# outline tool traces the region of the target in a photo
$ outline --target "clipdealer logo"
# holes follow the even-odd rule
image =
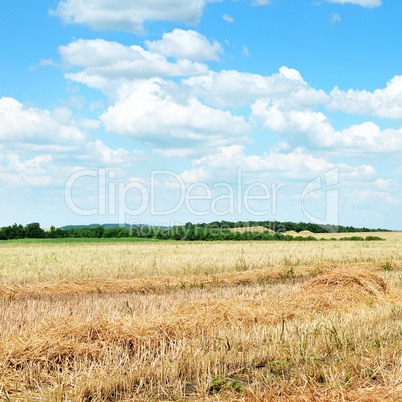
[[[243,212],[254,217],[272,217],[277,215],[279,206],[279,197],[286,197],[281,192],[289,184],[285,182],[274,182],[269,185],[261,181],[256,181],[249,184],[244,183],[242,170],[238,168],[236,180],[230,183],[221,181],[211,185],[200,181],[187,184],[181,175],[169,170],[150,171],[149,181],[132,180],[128,182],[119,181],[116,170],[101,168],[99,169],[83,169],[76,172],[66,180],[64,195],[66,206],[74,213],[80,216],[111,215],[117,217],[119,223],[123,224],[131,219],[146,213],[152,216],[171,216],[183,209],[196,218],[211,215],[218,217],[229,216],[241,216]],[[337,225],[339,221],[339,168],[334,168],[310,181],[301,191],[300,205],[301,211],[308,221],[320,225]],[[87,182],[94,190],[94,203],[89,208],[77,195],[82,185]],[[166,183],[170,184],[168,189],[170,204],[166,202]],[[312,207],[309,201],[314,198],[319,200]],[[165,188],[165,193],[160,189],[163,181]]]
[[[253,216],[277,215],[279,191],[287,186],[286,182],[274,182],[269,185],[261,181],[257,181],[244,185],[242,170],[238,169],[235,183],[221,181],[212,185],[199,181],[187,185],[180,175],[170,170],[157,170],[150,173],[148,186],[143,182],[136,180],[125,182],[118,181],[116,171],[103,168],[99,169],[82,169],[70,176],[66,182],[64,194],[67,207],[74,213],[81,216],[107,215],[117,215],[120,223],[125,223],[129,217],[137,217],[147,212],[154,216],[170,216],[183,208],[196,218],[212,214],[217,216],[240,215],[245,212]],[[78,197],[73,197],[83,180],[90,180],[92,187],[97,188],[97,203],[89,208],[78,204]],[[170,190],[170,195],[174,203],[166,209],[157,204],[162,198],[158,183],[163,178],[174,190]],[[129,197],[137,199],[136,208],[131,207],[128,201]]]
[[[325,226],[326,225],[339,225],[339,168],[334,168],[311,181],[304,188],[301,195],[301,208],[305,217],[312,223]],[[312,210],[306,206],[306,201],[313,193],[319,195],[323,200],[322,208]]]

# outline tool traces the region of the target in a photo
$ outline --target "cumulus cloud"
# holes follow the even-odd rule
[[[253,104],[252,109],[253,116],[266,127],[275,132],[281,133],[286,136],[291,143],[299,144],[304,141],[309,147],[318,148],[336,149],[338,151],[347,151],[355,153],[402,152],[402,129],[397,130],[391,129],[381,130],[379,126],[370,121],[362,124],[354,125],[341,131],[335,130],[326,116],[322,113],[309,110],[288,110],[268,100],[259,100]]]
[[[378,7],[382,5],[382,0],[324,0],[331,3],[346,4],[352,4],[357,5],[368,8],[373,8]]]
[[[209,181],[221,177],[228,177],[237,173],[237,168],[241,167],[243,175],[249,176],[253,181],[262,180],[268,177],[272,180],[300,179],[305,180],[310,177],[318,176],[325,172],[338,167],[340,171],[346,178],[353,179],[357,177],[361,179],[371,177],[375,174],[375,170],[369,165],[354,167],[344,164],[336,165],[328,161],[321,157],[316,157],[298,148],[291,152],[276,152],[264,153],[261,155],[246,155],[244,146],[233,145],[228,147],[220,147],[217,152],[208,155],[193,161],[193,168],[182,173],[182,177],[186,182]]]
[[[222,17],[224,21],[225,21],[229,23],[233,23],[235,22],[234,18],[227,14],[224,14]]]
[[[52,15],[61,18],[64,23],[69,24],[75,23],[89,25],[92,29],[99,30],[121,30],[134,33],[142,33],[144,21],[161,21],[180,22],[192,25],[197,24],[202,16],[207,3],[219,2],[223,0],[138,0],[134,1],[120,0],[64,0],[59,2],[56,8],[48,11]],[[271,0],[251,0],[251,6],[260,6],[270,4]],[[362,2],[370,0],[359,0]]]
[[[330,92],[331,100],[327,107],[332,110],[339,110],[347,113],[356,114],[364,114],[371,115],[383,118],[394,119],[402,119],[402,76],[395,76],[387,83],[385,89],[378,89],[373,92],[362,90],[356,90],[350,89],[346,91],[341,90],[336,87]]]
[[[153,79],[125,85],[119,92],[119,97],[115,104],[109,107],[105,113],[100,117],[107,131],[137,139],[158,149],[192,149],[201,153],[203,149],[226,145],[236,142],[244,142],[250,129],[244,118],[235,116],[230,113],[208,107],[195,98],[183,95],[180,91],[175,92],[173,87],[161,79]]]
[[[234,70],[217,72],[210,71],[208,75],[193,77],[183,80],[183,83],[190,88],[196,96],[200,96],[208,103],[219,107],[240,106],[244,106],[255,100],[268,97],[285,103],[290,107],[310,107],[322,103],[326,103],[330,98],[321,90],[316,90],[308,86],[308,85],[297,70],[283,66],[279,69],[279,73],[274,74],[270,76],[262,76],[257,74],[243,73]]]
[[[348,198],[347,203],[354,204],[361,208],[362,205],[367,206],[373,203],[375,207],[374,211],[382,210],[382,208],[379,208],[380,204],[383,208],[385,206],[389,207],[391,205],[400,205],[402,200],[400,194],[393,194],[388,191],[377,191],[361,189],[357,190],[351,188],[348,194]],[[383,221],[384,217],[382,214],[381,218],[381,222]]]
[[[24,171],[29,172],[32,174],[40,174],[46,172],[46,168],[52,160],[52,155],[44,155],[38,156],[31,160],[28,160],[24,162],[20,162],[19,156],[16,154],[7,154],[7,158],[9,162],[9,169],[14,170],[20,172]]]
[[[119,43],[115,42],[106,41],[102,39],[88,40],[80,39],[65,46],[60,46],[59,51],[64,63],[71,66],[85,67],[83,71],[67,74],[66,77],[74,81],[86,84],[91,87],[102,89],[108,86],[108,80],[121,81],[136,79],[144,79],[152,77],[192,76],[193,75],[204,74],[208,72],[208,67],[204,64],[193,62],[187,59],[180,59],[175,62],[169,62],[164,55],[148,51],[139,46],[125,46]],[[181,48],[177,48],[176,51],[183,54],[189,53],[188,49]],[[204,50],[204,56],[211,51],[211,48]],[[201,44],[197,51],[201,52]]]
[[[136,150],[129,151],[123,148],[112,149],[106,146],[101,140],[97,139],[75,148],[64,147],[58,150],[55,146],[34,146],[27,144],[19,146],[12,151],[5,154],[0,154],[0,179],[4,185],[11,187],[39,187],[63,186],[68,178],[76,171],[93,167],[108,167],[120,172],[121,175],[125,175],[121,168],[127,168],[142,162],[149,161],[149,159],[142,151]],[[53,153],[44,153],[44,151],[50,151]],[[86,166],[77,166],[82,164]]]
[[[327,170],[335,166],[322,159],[314,157],[306,154],[299,148],[292,152],[286,153],[272,153],[260,155],[245,155],[243,146],[234,145],[229,147],[220,147],[219,152],[199,159],[194,162],[194,166],[201,166],[204,168],[208,166],[212,169],[228,169],[233,170],[233,168],[241,167],[243,171],[254,172],[280,172],[293,177],[299,177],[308,171],[315,174],[324,170]]]
[[[391,179],[385,179],[379,178],[381,179],[377,179],[374,183],[374,185],[378,188],[382,190],[385,190],[389,188],[394,185],[395,185],[395,182]]]
[[[50,10],[51,14],[61,18],[63,22],[68,24],[75,23],[89,25],[92,29],[99,30],[111,29],[139,33],[143,32],[143,23],[146,21],[160,21],[183,22],[189,24],[196,24],[202,16],[205,4],[216,0],[138,0],[134,1],[120,0],[65,0],[59,2],[55,10]]]
[[[74,122],[69,120],[70,112],[65,108],[52,112],[38,108],[26,107],[15,99],[4,97],[0,99],[0,142],[21,142],[37,144],[70,144],[83,143],[86,139],[86,135],[75,126]]]
[[[184,30],[175,28],[171,33],[164,33],[161,40],[155,41],[147,41],[145,42],[149,50],[154,53],[160,54],[167,57],[173,57],[177,59],[187,59],[195,61],[212,60],[219,60],[219,54],[223,52],[222,45],[215,41],[212,44],[204,35],[192,30]]]
[[[89,142],[86,147],[86,155],[84,155],[82,159],[90,160],[94,163],[100,163],[104,165],[111,166],[119,166],[117,165],[131,166],[146,159],[145,155],[142,151],[134,150],[130,152],[123,148],[119,148],[115,150],[113,150],[105,145],[101,140],[97,139],[97,140],[93,142]]]
[[[39,187],[50,186],[53,182],[51,172],[55,172],[53,164],[53,159],[50,154],[37,156],[32,159],[21,161],[19,155],[12,153],[7,155],[8,164],[7,168],[0,167],[0,178],[4,184],[13,186],[14,187]]]

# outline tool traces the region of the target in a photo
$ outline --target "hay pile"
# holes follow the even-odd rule
[[[75,280],[67,280],[20,284],[8,284],[0,285],[0,297],[7,298],[13,298],[39,296],[83,294],[102,293],[149,293],[162,292],[178,288],[186,288],[212,286],[235,286],[241,284],[246,284],[261,283],[280,280],[283,275],[283,267],[279,266],[266,269],[251,269],[246,271],[222,273],[215,275],[197,275],[176,277],[174,276],[157,276],[141,278],[125,279],[95,278]],[[294,268],[294,274],[301,278],[311,276],[322,264],[319,266],[302,266]]]
[[[303,306],[317,310],[321,310],[326,308],[347,307],[352,303],[370,302],[370,300],[376,300],[383,299],[387,291],[387,286],[385,282],[382,278],[370,271],[362,268],[339,268],[311,280],[303,285],[294,296]]]
[[[387,292],[387,286],[384,280],[380,277],[372,272],[365,269],[343,269],[334,270],[324,275],[318,277],[312,280],[308,283],[308,287],[317,287],[324,286],[332,288],[335,287],[341,287],[345,289],[355,290],[367,292],[373,295],[378,295]]]

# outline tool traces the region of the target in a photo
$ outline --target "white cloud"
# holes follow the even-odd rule
[[[252,105],[252,112],[254,117],[266,127],[275,132],[281,133],[287,137],[291,143],[295,143],[299,144],[304,142],[308,146],[314,148],[326,148],[335,150],[339,152],[347,151],[356,153],[402,152],[402,129],[397,130],[391,129],[381,130],[379,126],[370,121],[362,124],[354,125],[341,131],[335,130],[324,114],[320,112],[315,112],[308,110],[288,110],[283,107],[273,103],[269,100],[259,100]]]
[[[62,57],[63,62],[68,65],[84,67],[84,70],[80,72],[67,74],[66,77],[74,81],[86,84],[91,87],[100,89],[105,88],[110,80],[116,81],[121,80],[143,79],[160,76],[185,76],[203,74],[208,73],[208,68],[205,64],[195,63],[187,59],[181,59],[176,62],[169,62],[165,56],[160,54],[147,51],[139,46],[125,46],[119,43],[106,41],[102,39],[88,40],[80,39],[65,46],[60,46],[59,51]],[[177,48],[177,52],[182,51]]]
[[[61,18],[65,24],[69,24],[76,23],[89,25],[92,29],[99,30],[111,29],[116,30],[121,30],[136,33],[142,33],[144,21],[160,21],[181,22],[192,25],[197,24],[202,16],[207,3],[219,2],[223,0],[137,0],[133,1],[121,0],[62,0],[58,4],[55,10],[49,10],[50,14]],[[271,0],[251,0],[251,6],[260,6],[270,4]]]
[[[23,162],[20,162],[18,154],[7,154],[7,158],[9,162],[9,169],[21,172],[22,171],[29,172],[32,174],[40,174],[46,172],[46,167],[52,159],[52,155],[43,155],[35,157],[34,159]]]
[[[242,168],[242,175],[254,182],[266,178],[278,180],[294,179],[308,180],[334,168],[339,166],[341,174],[348,180],[360,179],[371,177],[375,174],[375,170],[370,166],[365,165],[357,167],[352,167],[345,164],[336,165],[328,161],[321,157],[316,157],[298,148],[291,152],[276,152],[264,153],[261,155],[246,155],[244,146],[233,145],[228,147],[220,147],[217,153],[210,154],[193,162],[193,169],[185,171],[181,175],[186,182],[190,183],[192,182],[216,180],[217,176],[221,179],[226,177],[235,176],[238,168]]]
[[[52,144],[48,142],[41,144],[34,144],[27,142],[22,143],[7,143],[7,151],[11,153],[24,154],[38,154],[49,153],[55,156],[55,154],[66,155],[76,155],[77,152],[83,144],[73,144],[75,143],[67,144]]]
[[[358,5],[363,7],[370,8],[378,7],[382,5],[382,0],[324,0],[331,3],[346,4],[351,4]]]
[[[67,108],[58,109],[53,112],[46,110],[29,107],[26,107],[15,99],[4,97],[0,99],[0,142],[21,142],[37,144],[49,143],[52,144],[60,144],[83,143],[86,139],[86,135],[76,127],[74,122],[69,120],[71,113]]]
[[[40,66],[53,66],[51,67],[57,66],[57,62],[56,64],[52,59],[41,59],[40,64]]]
[[[227,14],[224,14],[222,17],[224,21],[225,21],[229,23],[233,23],[235,22],[234,18]]]
[[[245,148],[242,146],[234,145],[229,147],[219,147],[219,153],[207,156],[195,161],[193,165],[198,166],[209,167],[213,169],[228,169],[232,170],[241,167],[243,171],[252,172],[280,172],[293,177],[303,175],[307,170],[311,173],[315,173],[330,169],[335,166],[320,158],[316,158],[310,155],[307,155],[299,148],[292,152],[288,153],[274,153],[259,155],[244,155]]]
[[[358,114],[364,114],[371,115],[383,118],[394,119],[402,119],[402,76],[395,76],[389,81],[384,89],[378,89],[373,92],[369,92],[365,90],[356,90],[350,89],[346,92],[337,88],[333,89],[330,94],[331,98],[331,102],[327,105],[330,110],[340,110],[347,113]]]
[[[375,186],[380,189],[383,190],[390,188],[390,186],[394,185],[396,183],[391,179],[383,179],[379,178],[381,179],[377,179],[374,183]]]
[[[340,15],[338,13],[334,13],[331,18],[331,23],[333,28],[337,23],[340,23],[342,21]]]
[[[7,169],[0,167],[0,179],[4,184],[13,186],[14,187],[35,187],[39,186],[42,187],[51,185],[53,181],[50,172],[54,172],[51,155],[41,155],[37,156],[32,159],[21,162],[17,154],[8,154],[7,159],[9,163]]]
[[[374,203],[375,209],[374,211],[378,210],[380,204],[392,205],[396,205],[401,204],[401,195],[395,195],[385,191],[378,191],[366,190],[362,189],[356,190],[351,189],[348,195],[348,203],[353,204],[357,204],[361,208],[362,205],[367,206]],[[382,216],[382,220],[384,219]]]
[[[125,149],[120,148],[113,150],[105,145],[101,140],[98,139],[94,142],[89,142],[86,147],[86,155],[81,159],[90,159],[92,162],[104,164],[110,166],[114,166],[121,165],[130,166],[134,164],[145,160],[145,156],[142,151],[134,150],[130,152]]]
[[[146,21],[160,21],[183,22],[189,24],[194,24],[198,22],[202,15],[206,4],[215,0],[138,0],[134,1],[120,0],[65,0],[60,2],[55,10],[50,10],[50,14],[60,17],[64,22],[69,24],[73,23],[86,24],[96,30],[112,29],[138,33],[143,32],[143,23]]]
[[[141,162],[148,161],[148,158],[142,151],[136,150],[129,151],[123,148],[113,149],[106,146],[100,139],[84,144],[80,148],[70,149],[64,147],[61,149],[55,149],[55,147],[47,146],[43,147],[37,146],[18,147],[16,150],[5,155],[0,155],[0,179],[5,186],[12,187],[56,187],[61,189],[65,184],[67,179],[76,171],[93,167],[111,167],[123,177],[124,173],[121,168],[132,166]],[[85,166],[77,166],[78,161],[85,164]],[[43,151],[49,151],[49,149],[54,152],[45,154]],[[32,153],[37,156],[32,157],[27,155]],[[22,157],[21,152],[27,154]]]
[[[285,103],[290,107],[309,107],[328,102],[329,97],[321,90],[316,90],[308,86],[298,71],[285,67],[281,67],[278,73],[268,76],[262,76],[257,74],[245,73],[241,73],[233,70],[227,71],[222,71],[218,73],[210,71],[208,75],[193,77],[183,80],[183,83],[191,88],[197,96],[200,96],[210,104],[220,107],[237,106],[244,106],[257,99],[269,97]]]
[[[147,41],[145,42],[149,50],[154,53],[160,54],[167,57],[173,57],[177,59],[187,59],[195,61],[212,60],[219,60],[219,54],[223,52],[223,48],[219,43],[215,41],[212,43],[204,36],[197,32],[192,30],[184,30],[175,28],[171,33],[164,33],[161,40],[155,41]]]
[[[152,151],[157,154],[166,157],[173,158],[177,158],[190,157],[194,154],[194,150],[192,149],[179,149],[181,148],[173,149],[167,149],[153,148]]]
[[[119,91],[119,97],[115,104],[109,107],[105,113],[100,117],[107,131],[137,139],[158,149],[194,149],[194,152],[200,152],[204,149],[208,149],[233,143],[246,141],[246,135],[250,132],[250,128],[243,118],[235,116],[230,113],[208,107],[195,98],[184,95],[173,86],[160,79],[150,80],[127,84]]]
[[[252,0],[252,3],[250,3],[254,6],[258,6],[267,5],[271,3],[271,1],[269,0]]]
[[[250,53],[248,48],[244,45],[243,48],[243,55],[247,57],[250,57]]]

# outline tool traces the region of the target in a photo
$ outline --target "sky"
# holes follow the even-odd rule
[[[402,229],[402,54],[400,45],[402,2],[395,0],[88,0],[39,1],[3,0],[0,6],[0,226],[38,222],[44,227],[96,223],[143,223],[167,225],[197,222],[252,220],[274,220],[348,225],[373,228]]]

